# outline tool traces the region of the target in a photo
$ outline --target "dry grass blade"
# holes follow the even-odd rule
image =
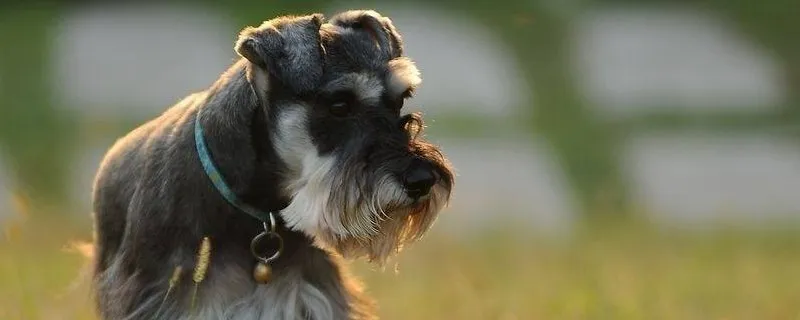
[[[165,301],[178,283],[183,270],[181,266],[177,266],[174,270],[172,275],[169,281],[169,285],[167,293],[165,295],[164,299]]]
[[[211,242],[208,237],[204,237],[201,244],[198,254],[197,261],[194,271],[193,277],[194,287],[194,291],[192,295],[192,300],[191,305],[192,309],[194,309],[198,288],[200,283],[205,279],[210,261],[211,247]]]

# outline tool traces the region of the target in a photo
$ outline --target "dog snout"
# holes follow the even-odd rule
[[[420,162],[414,162],[410,168],[406,172],[403,177],[403,182],[408,196],[416,200],[417,199],[427,196],[434,185],[438,178],[436,173],[431,166],[425,164]]]

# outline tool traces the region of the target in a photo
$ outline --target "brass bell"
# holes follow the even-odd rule
[[[262,284],[265,284],[271,280],[272,274],[272,268],[268,265],[261,262],[256,264],[253,272],[253,276],[255,281]]]

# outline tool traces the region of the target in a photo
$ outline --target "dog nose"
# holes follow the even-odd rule
[[[409,197],[416,199],[427,196],[436,181],[436,177],[433,171],[423,166],[419,166],[412,169],[407,172],[404,177],[404,183],[406,191]]]

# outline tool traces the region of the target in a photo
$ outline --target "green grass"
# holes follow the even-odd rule
[[[665,232],[640,224],[617,223],[590,226],[565,241],[552,241],[512,228],[477,235],[469,239],[452,237],[433,231],[426,239],[408,249],[392,265],[382,272],[362,262],[353,263],[355,274],[363,279],[369,291],[380,302],[382,319],[731,319],[800,319],[800,228],[788,227],[771,231],[741,231],[731,230],[706,233]],[[71,241],[90,239],[90,231],[86,223],[29,219],[10,224],[0,241],[0,319],[91,319],[91,304],[86,283],[78,281],[83,259],[65,249]]]

